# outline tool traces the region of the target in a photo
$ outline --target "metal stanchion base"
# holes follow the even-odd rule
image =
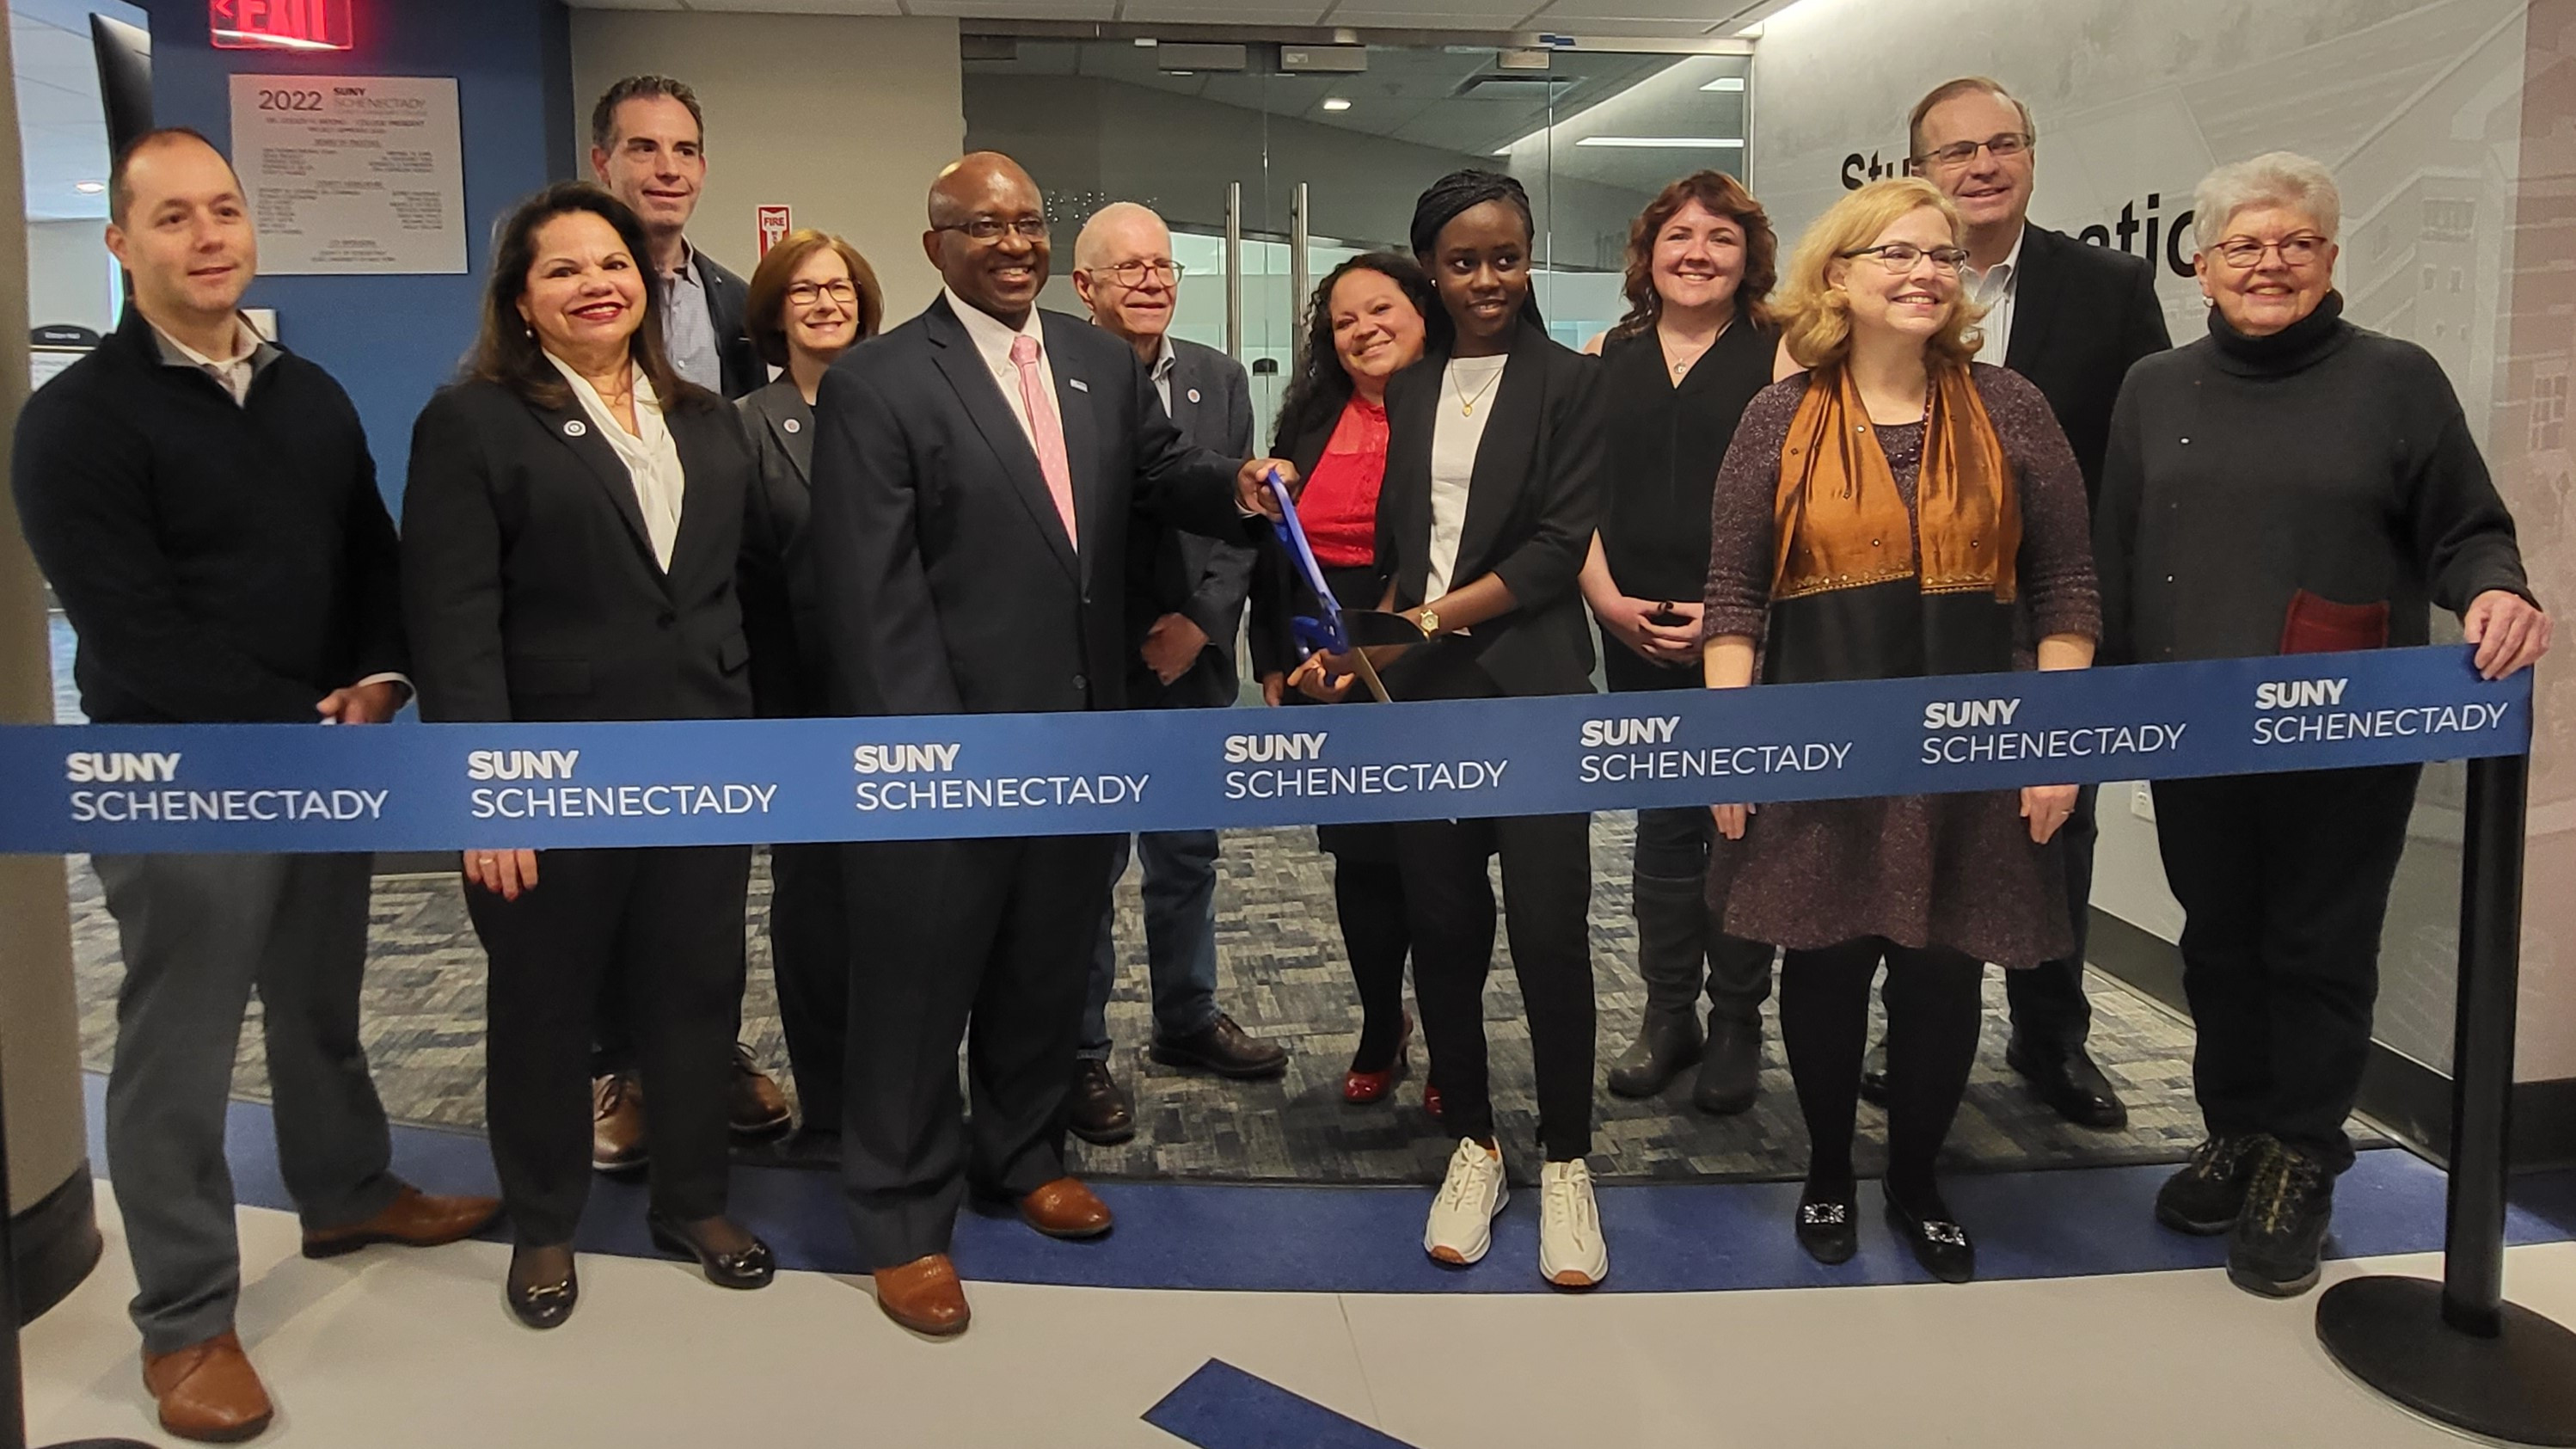
[[[2329,1353],[2355,1377],[2413,1410],[2449,1426],[2511,1443],[2576,1447],[2576,1332],[2512,1303],[2503,1304],[2500,1334],[2489,1339],[2455,1330],[2442,1318],[2443,1285],[2438,1281],[2408,1277],[2378,1276],[2348,1280],[2325,1292],[2318,1305],[2315,1330]]]

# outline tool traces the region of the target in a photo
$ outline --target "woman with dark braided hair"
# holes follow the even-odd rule
[[[1594,651],[1576,581],[1594,532],[1600,442],[1593,361],[1551,341],[1541,325],[1529,277],[1534,227],[1521,183],[1494,172],[1467,170],[1440,179],[1417,203],[1410,240],[1441,301],[1426,359],[1387,386],[1388,456],[1377,522],[1378,562],[1391,576],[1383,607],[1404,610],[1427,638],[1385,669],[1388,691],[1404,700],[1590,693]],[[1413,942],[1416,993],[1448,1134],[1460,1139],[1426,1223],[1424,1248],[1436,1260],[1465,1266],[1490,1249],[1490,1221],[1505,1201],[1505,1171],[1488,1092],[1482,997],[1493,954],[1496,909],[1487,860],[1500,855],[1512,960],[1527,1012],[1540,1106],[1541,1275],[1558,1287],[1591,1287],[1609,1268],[1589,1176],[1595,1018],[1587,917],[1591,877],[1587,815],[1427,820],[1395,827]],[[1435,814],[1473,801],[1425,800]]]
[[[1632,223],[1626,254],[1627,317],[1586,349],[1601,356],[1605,458],[1599,523],[1581,585],[1607,644],[1603,673],[1612,692],[1700,688],[1700,630],[1712,487],[1745,407],[1771,380],[1779,335],[1766,307],[1776,268],[1776,239],[1762,206],[1732,176],[1704,169],[1669,184]],[[1638,970],[1647,988],[1646,1008],[1636,1041],[1609,1069],[1606,1085],[1619,1096],[1652,1097],[1697,1060],[1690,1100],[1702,1111],[1725,1115],[1747,1110],[1758,1096],[1763,1037],[1761,1008],[1770,991],[1773,947],[1724,934],[1704,895],[1714,826],[1706,809],[1686,806],[1638,812],[1632,880]],[[1709,1013],[1704,1035],[1696,1014],[1704,963]]]
[[[1384,593],[1387,576],[1378,559],[1376,520],[1389,440],[1384,391],[1390,378],[1422,357],[1428,319],[1439,307],[1430,282],[1411,260],[1395,252],[1373,252],[1346,260],[1323,279],[1312,298],[1301,367],[1281,406],[1272,452],[1293,462],[1307,481],[1298,501],[1301,520],[1335,600],[1355,608],[1374,605]],[[1363,1028],[1341,1090],[1346,1101],[1361,1106],[1383,1100],[1404,1070],[1411,1023],[1402,1009],[1403,975],[1411,944],[1393,826],[1383,822],[1317,826],[1317,844],[1334,857],[1335,906],[1363,1011]],[[1323,687],[1320,667],[1303,660],[1289,621],[1318,610],[1313,593],[1275,545],[1256,560],[1248,638],[1255,672],[1268,704],[1299,704],[1346,694]]]

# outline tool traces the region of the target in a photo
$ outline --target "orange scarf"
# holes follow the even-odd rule
[[[1965,365],[1938,366],[1924,425],[1925,437],[1912,519],[1847,368],[1835,367],[1812,375],[1784,443],[1775,498],[1775,561],[1772,598],[1780,600],[1917,576],[1922,593],[1990,592],[1999,604],[2017,598],[2016,560],[2022,533],[2014,471]]]

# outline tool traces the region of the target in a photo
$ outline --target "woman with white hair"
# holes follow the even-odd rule
[[[2279,151],[2218,169],[2197,188],[2197,276],[2210,305],[2207,338],[2136,364],[2116,405],[2096,524],[2106,663],[2221,658],[2426,644],[2431,605],[2457,613],[2481,675],[2496,680],[2534,663],[2548,647],[2552,625],[2528,589],[2513,530],[2440,365],[2420,347],[2352,325],[2332,284],[2340,206],[2332,176],[2315,161]],[[2198,1032],[2193,1083],[2209,1137],[2157,1195],[2158,1221],[2187,1234],[2231,1234],[2229,1276],[2251,1293],[2291,1297],[2314,1285],[2336,1177],[2354,1157],[2344,1130],[2368,1056],[2382,926],[2421,767],[2402,765],[2155,782],[2160,847],[2171,888],[2184,907],[2184,983]]]

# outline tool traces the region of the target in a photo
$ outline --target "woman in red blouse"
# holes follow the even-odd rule
[[[1302,368],[1283,401],[1272,449],[1295,464],[1307,481],[1299,500],[1300,519],[1334,596],[1347,607],[1374,607],[1388,583],[1375,555],[1377,501],[1386,461],[1388,425],[1382,397],[1387,379],[1423,356],[1427,316],[1437,303],[1430,282],[1411,259],[1389,251],[1352,257],[1324,278],[1311,299]],[[1364,1010],[1363,1030],[1342,1090],[1347,1101],[1363,1104],[1381,1100],[1404,1069],[1411,1024],[1402,1007],[1403,974],[1411,942],[1390,824],[1319,825],[1318,846],[1334,856],[1337,912]],[[1324,698],[1318,669],[1304,666],[1289,620],[1316,612],[1312,593],[1278,547],[1264,548],[1253,583],[1249,641],[1254,667],[1269,705],[1296,704]]]

